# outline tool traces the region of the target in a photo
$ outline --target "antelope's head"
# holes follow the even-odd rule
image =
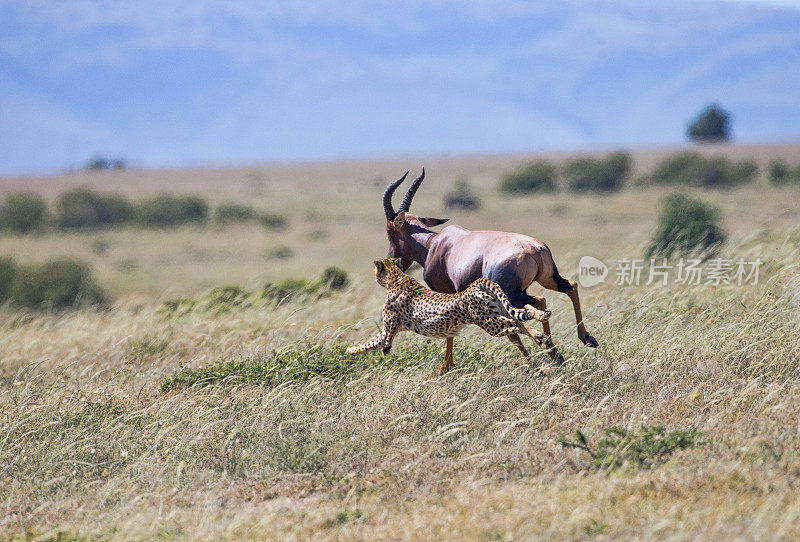
[[[423,261],[428,249],[413,235],[420,233],[434,233],[429,228],[442,224],[450,219],[419,217],[408,212],[414,196],[425,176],[424,167],[421,175],[413,181],[397,211],[393,210],[392,197],[395,191],[406,178],[410,170],[399,179],[388,186],[383,195],[383,206],[387,221],[386,230],[390,245],[387,258],[398,258],[403,272],[415,261]]]

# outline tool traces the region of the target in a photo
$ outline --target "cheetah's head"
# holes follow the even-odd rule
[[[397,282],[404,274],[400,266],[402,261],[398,258],[388,258],[374,261],[374,270],[377,282],[383,287],[388,288]]]

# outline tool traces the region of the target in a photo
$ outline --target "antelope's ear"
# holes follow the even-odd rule
[[[418,219],[427,227],[432,227],[437,226],[446,222],[450,219],[448,218],[443,218],[445,219],[439,218],[422,217]]]
[[[404,225],[406,221],[405,214],[404,212],[399,212],[395,218],[393,223],[396,230],[400,228]]]

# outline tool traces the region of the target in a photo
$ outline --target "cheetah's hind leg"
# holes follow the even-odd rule
[[[514,333],[520,333],[528,336],[532,338],[537,344],[537,345],[541,346],[547,342],[547,337],[542,333],[538,331],[533,329],[528,325],[524,322],[519,322],[515,324],[515,329]]]

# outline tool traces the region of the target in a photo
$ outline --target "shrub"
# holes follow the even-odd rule
[[[260,222],[263,227],[267,229],[274,230],[282,230],[286,228],[287,224],[287,219],[282,215],[275,213],[263,213],[260,218]]]
[[[551,192],[556,190],[556,170],[553,165],[546,161],[542,160],[538,160],[524,165],[511,172],[504,175],[500,182],[499,188],[501,192],[508,194],[519,194],[537,192]]]
[[[666,184],[709,187],[731,187],[751,181],[758,172],[758,165],[750,159],[734,163],[724,156],[705,158],[698,153],[689,151],[676,154],[668,157],[661,161],[653,173],[652,180],[659,184]]]
[[[332,290],[341,290],[347,287],[350,283],[346,270],[333,266],[325,269],[319,279],[314,281],[303,278],[291,278],[275,283],[268,282],[261,291],[261,298],[278,302],[288,301],[304,297],[325,295],[325,289]]]
[[[604,159],[597,159],[589,157],[579,158],[570,162],[564,167],[563,171],[568,187],[575,191],[584,191],[605,192],[618,190],[622,185],[624,178],[628,175],[631,165],[631,158],[627,153],[617,152]]]
[[[158,310],[159,313],[169,316],[182,316],[192,311],[197,304],[197,300],[190,298],[180,297],[182,298],[174,298],[166,300]]]
[[[56,201],[56,216],[55,221],[57,226],[62,229],[83,228],[94,228],[115,225],[130,221],[134,215],[134,207],[128,199],[118,194],[99,194],[87,188],[79,188],[62,193]]]
[[[719,142],[728,141],[730,134],[730,130],[729,125],[730,117],[727,112],[715,104],[711,104],[704,109],[691,123],[687,129],[687,135],[692,141],[699,142]]]
[[[332,290],[340,290],[346,288],[350,282],[346,271],[338,267],[332,266],[325,269],[321,277],[320,282]]]
[[[646,251],[647,258],[657,255],[668,257],[675,251],[683,254],[698,250],[711,250],[724,241],[725,235],[720,225],[720,212],[718,208],[702,201],[680,193],[668,195],[663,201],[657,229]]]
[[[90,159],[86,164],[85,169],[89,171],[121,170],[127,169],[125,161],[121,158],[112,159],[100,156]]]
[[[690,185],[695,185],[700,177],[704,161],[703,157],[699,153],[691,151],[687,151],[674,154],[667,157],[660,162],[652,174],[653,181],[659,184]]]
[[[699,441],[700,431],[694,427],[684,430],[667,431],[663,426],[642,426],[640,431],[630,430],[620,427],[615,427],[604,430],[604,437],[593,446],[580,430],[576,430],[573,440],[561,439],[562,446],[583,450],[590,455],[590,466],[599,469],[616,469],[627,463],[636,468],[651,468],[664,462],[676,451],[707,444]]]
[[[241,204],[226,202],[217,206],[215,210],[214,217],[216,222],[222,224],[227,224],[237,222],[245,222],[257,219],[258,214],[252,207]]]
[[[30,193],[17,193],[8,195],[0,208],[0,227],[5,230],[20,233],[24,233],[43,227],[48,218],[47,206],[44,200],[41,196]]]
[[[221,312],[225,312],[230,310],[235,307],[240,307],[249,306],[250,293],[237,285],[228,285],[215,288],[201,300],[201,305],[204,310],[217,310]]]
[[[456,183],[454,191],[445,194],[444,199],[444,209],[458,208],[466,210],[476,210],[481,206],[478,198],[473,192],[467,181],[463,179],[459,179]]]
[[[88,265],[73,259],[64,258],[53,260],[43,264],[20,267],[17,272],[10,288],[9,297],[14,304],[34,309],[45,308],[63,308],[102,303],[106,297],[94,280]]]
[[[267,259],[287,259],[291,258],[295,254],[291,247],[284,245],[280,245],[268,251],[266,255]]]
[[[704,187],[732,187],[749,181],[754,177],[758,170],[757,166],[753,161],[732,162],[723,156],[718,156],[705,160],[702,166],[699,179],[699,184]]]
[[[290,278],[275,283],[267,282],[261,292],[260,297],[269,301],[282,302],[297,299],[295,298],[310,296],[317,293],[321,285],[318,281],[313,281],[303,278]]]
[[[13,260],[9,258],[0,258],[0,303],[7,301],[9,297],[9,293],[17,272],[17,267]]]
[[[780,159],[771,161],[768,167],[768,176],[771,183],[777,185],[786,183],[790,176],[791,170],[785,161]]]
[[[141,202],[136,207],[136,216],[140,224],[151,227],[169,227],[193,222],[198,223],[204,222],[208,215],[208,206],[205,200],[195,195],[180,195],[166,193]]]
[[[790,167],[784,160],[773,160],[768,167],[768,174],[770,182],[774,185],[789,184],[800,184],[800,163],[793,167]]]

